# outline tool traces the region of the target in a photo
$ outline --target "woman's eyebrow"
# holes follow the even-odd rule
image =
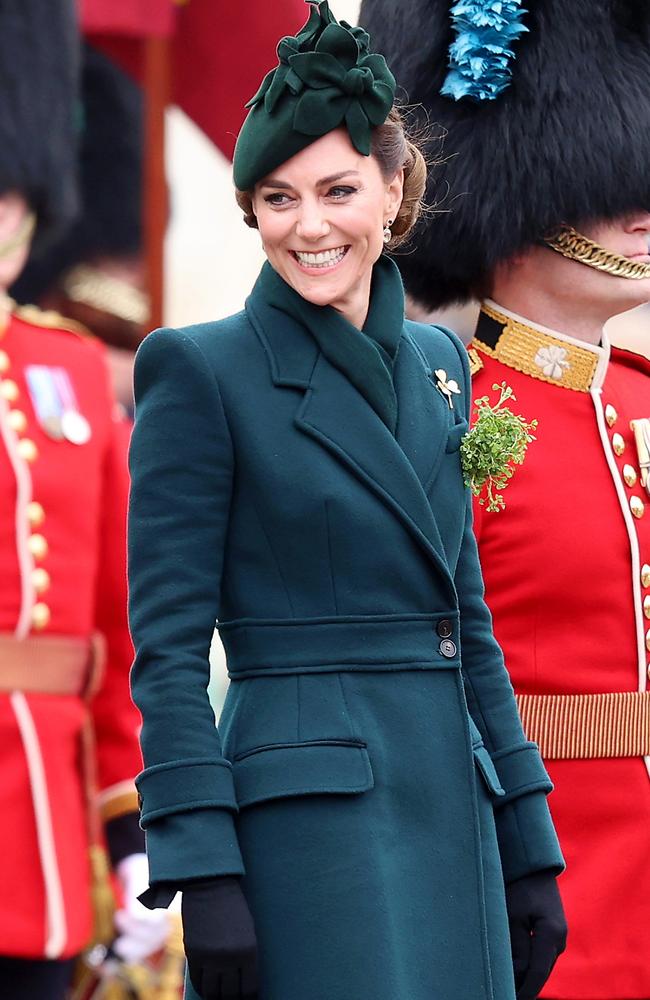
[[[333,174],[321,179],[316,182],[316,186],[323,186],[341,179],[347,176],[359,176],[359,172],[355,170],[348,170]],[[289,189],[293,186],[284,180],[270,177],[262,181],[260,186],[265,187],[270,187],[282,189]]]

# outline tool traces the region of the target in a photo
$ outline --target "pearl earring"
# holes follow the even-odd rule
[[[383,243],[388,244],[392,237],[392,232],[390,228],[392,224],[393,220],[392,219],[388,219],[385,225],[383,232]]]

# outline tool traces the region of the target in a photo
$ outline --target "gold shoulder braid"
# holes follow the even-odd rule
[[[467,351],[469,359],[470,374],[472,377],[478,374],[483,368],[484,364],[478,352],[475,348],[470,346]]]
[[[27,323],[46,328],[64,330],[86,338],[94,338],[93,333],[80,323],[66,317],[54,310],[41,310],[38,306],[30,305],[15,306],[13,311],[16,316]]]
[[[650,264],[633,261],[622,255],[607,250],[595,242],[583,236],[572,227],[564,224],[555,232],[545,238],[544,242],[551,248],[566,257],[593,268],[613,275],[630,279],[639,280],[650,278]]]
[[[538,329],[500,313],[486,303],[482,303],[479,321],[471,348],[497,360],[515,370],[558,387],[581,392],[589,392],[600,358],[596,353],[571,342],[557,338]]]

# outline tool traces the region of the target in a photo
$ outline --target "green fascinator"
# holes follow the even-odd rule
[[[393,104],[396,84],[383,56],[369,53],[369,36],[364,30],[336,20],[326,0],[312,4],[308,21],[296,35],[282,38],[277,46],[278,66],[266,75],[258,91],[246,106],[251,109],[243,125],[236,144],[233,168],[235,186],[241,190],[251,190],[258,181],[317,139],[340,126],[345,126],[356,149],[363,155],[370,155],[372,129],[385,122]]]

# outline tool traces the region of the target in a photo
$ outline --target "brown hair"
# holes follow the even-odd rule
[[[375,128],[372,133],[371,153],[377,161],[384,179],[389,182],[401,167],[404,171],[403,199],[397,215],[391,226],[392,237],[387,246],[388,250],[395,249],[405,241],[415,224],[422,208],[427,176],[427,164],[415,139],[409,135],[401,111],[394,105],[385,123]],[[235,189],[236,202],[243,211],[245,223],[252,228],[257,228],[257,220],[252,207],[252,192]]]

